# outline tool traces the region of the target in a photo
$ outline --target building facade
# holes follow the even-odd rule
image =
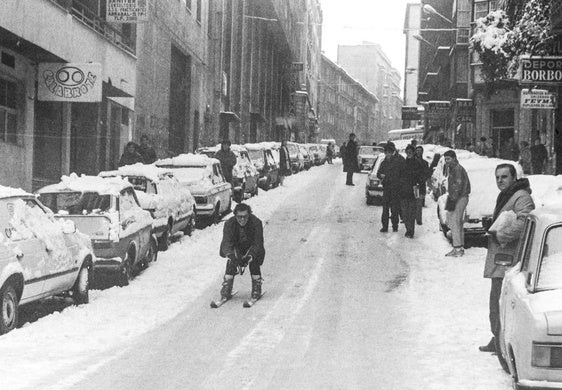
[[[404,24],[405,46],[404,80],[403,97],[403,105],[412,109],[416,113],[411,117],[415,118],[422,112],[423,106],[418,107],[417,101],[418,93],[418,82],[419,62],[420,46],[421,42],[416,37],[420,34],[421,15],[422,3],[408,3],[406,6],[406,11]],[[418,119],[409,119],[403,118],[403,128],[413,127],[418,124]]]
[[[322,54],[320,86],[319,121],[319,139],[335,139],[339,145],[348,139],[349,133],[355,133],[360,143],[369,145],[375,142],[380,142],[386,139],[386,134],[375,131],[378,122],[377,113],[377,107],[379,99],[358,81],[352,77],[341,67]]]
[[[400,73],[393,67],[390,61],[378,44],[368,43],[357,45],[338,45],[337,63],[347,71],[350,75],[356,79],[380,99],[377,109],[377,122],[373,130],[377,134],[376,138],[381,139],[386,138],[388,131],[391,130],[401,128],[401,113],[402,101],[400,97],[401,81]]]

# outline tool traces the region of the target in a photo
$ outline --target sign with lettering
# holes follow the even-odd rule
[[[562,83],[562,56],[550,56],[546,57],[535,56],[531,57],[521,57],[520,62],[520,83],[551,84],[555,84]]]
[[[456,112],[456,121],[461,122],[474,123],[475,110],[474,103],[472,99],[457,99],[454,101]]]
[[[40,63],[38,67],[38,99],[42,101],[86,102],[102,102],[102,66],[98,63]]]
[[[148,21],[148,0],[107,0],[106,20],[109,22],[126,23],[133,23]]]
[[[556,93],[551,92],[544,90],[535,89],[531,90],[527,89],[522,89],[520,103],[521,101],[521,108],[532,109],[557,109],[557,98]]]
[[[402,120],[419,120],[421,119],[421,115],[418,111],[418,107],[416,106],[403,106],[402,109]]]
[[[448,101],[430,101],[427,103],[427,107],[425,111],[425,117],[428,119],[443,119],[448,118],[451,113],[451,103]]]

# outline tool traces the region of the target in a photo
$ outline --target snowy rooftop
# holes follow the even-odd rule
[[[20,188],[16,188],[3,186],[0,185],[0,198],[5,198],[17,196],[26,196],[31,195]]]
[[[105,195],[118,195],[123,189],[131,187],[131,184],[127,181],[119,177],[110,177],[88,176],[85,175],[79,176],[74,173],[70,175],[61,177],[61,182],[56,184],[49,185],[42,188],[37,191],[38,193],[59,192],[73,191],[78,192],[96,192]]]
[[[266,146],[260,143],[247,143],[243,146],[248,150],[263,150],[265,147]]]
[[[159,167],[167,166],[188,167],[201,167],[209,165],[219,161],[204,154],[195,154],[189,153],[187,154],[181,154],[175,157],[163,159],[156,161],[155,165]]]
[[[149,165],[140,163],[136,163],[136,164],[119,167],[117,170],[100,172],[99,176],[103,177],[124,176],[131,176],[144,177],[150,180],[155,182],[159,180],[164,176],[170,175],[171,173],[170,169],[162,168],[158,167],[154,165]]]

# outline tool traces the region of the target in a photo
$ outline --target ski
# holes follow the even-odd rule
[[[230,298],[222,298],[218,300],[214,301],[216,300],[211,301],[210,306],[212,308],[218,308],[231,299],[238,293],[238,291],[234,291],[231,295]]]
[[[265,293],[265,291],[257,298],[252,298],[248,300],[244,301],[243,306],[245,308],[249,308],[253,306],[258,300],[262,298]]]

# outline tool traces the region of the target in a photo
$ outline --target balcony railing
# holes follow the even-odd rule
[[[123,33],[112,26],[103,19],[95,12],[78,0],[50,0],[51,2],[56,4],[68,12],[87,26],[114,44],[126,51],[134,55],[135,53],[135,43],[133,39],[124,35]]]

